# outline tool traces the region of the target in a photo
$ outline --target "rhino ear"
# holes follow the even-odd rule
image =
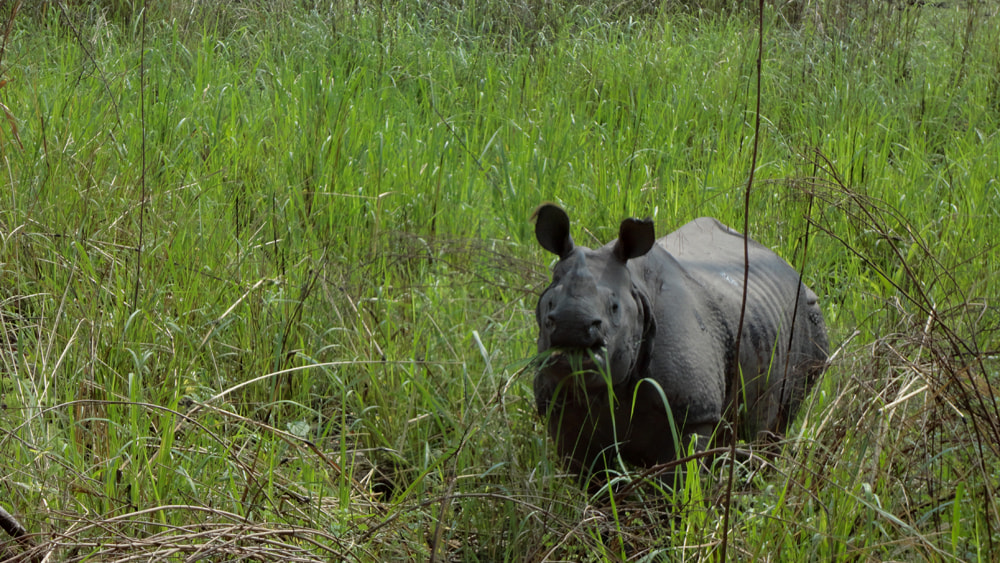
[[[543,248],[563,258],[572,252],[574,244],[570,235],[570,223],[569,218],[565,211],[553,204],[544,204],[535,211],[534,216],[536,220],[535,229],[536,238]]]
[[[615,256],[624,262],[630,259],[645,255],[652,247],[655,241],[655,236],[653,223],[650,219],[641,220],[633,218],[629,218],[622,221],[620,228],[619,237],[613,249]]]

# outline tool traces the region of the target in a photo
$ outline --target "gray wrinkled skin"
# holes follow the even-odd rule
[[[743,287],[744,255],[742,235],[711,218],[699,218],[656,241],[651,221],[627,219],[621,223],[618,239],[594,250],[573,244],[567,213],[553,205],[543,205],[536,213],[536,236],[541,246],[559,256],[551,283],[542,294],[535,312],[539,328],[538,347],[543,362],[534,380],[535,400],[559,451],[582,477],[614,465],[616,456],[631,464],[645,467],[677,459],[679,437],[685,449],[693,437],[703,449],[722,420],[735,420],[741,438],[784,433],[812,384],[825,368],[828,351],[826,329],[815,293],[801,283],[797,272],[776,254],[754,241],[749,241],[750,268],[746,312],[739,359],[735,350]],[[732,412],[735,391],[741,391],[735,418]]]

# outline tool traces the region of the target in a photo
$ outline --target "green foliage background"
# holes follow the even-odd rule
[[[1000,550],[997,278],[995,273],[1000,217],[1000,23],[995,5],[973,1],[936,5],[837,0],[769,3],[764,12],[760,137],[754,139],[758,15],[742,2],[572,5],[555,2],[198,3],[176,0],[143,10],[139,2],[0,3],[5,25],[0,72],[0,322],[0,503],[33,533],[29,545],[2,538],[0,557],[18,560],[49,552],[59,560],[118,560],[138,553],[170,559],[295,556],[303,560],[696,560],[727,556],[779,560],[994,560]],[[545,200],[569,209],[578,243],[611,240],[624,216],[650,216],[661,233],[703,214],[740,228],[789,259],[820,294],[836,351],[832,364],[777,458],[741,464],[729,521],[722,518],[726,470],[694,471],[676,499],[648,486],[624,498],[590,497],[563,473],[532,405],[533,306],[552,258],[534,245],[530,213]],[[748,210],[743,206],[754,142],[760,151]]]

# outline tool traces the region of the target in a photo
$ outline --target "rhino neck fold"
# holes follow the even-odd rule
[[[626,381],[634,381],[636,375],[641,375],[647,371],[652,355],[653,340],[656,332],[656,325],[655,316],[650,302],[647,295],[632,281],[632,292],[635,299],[640,306],[643,319],[643,328],[634,361]]]

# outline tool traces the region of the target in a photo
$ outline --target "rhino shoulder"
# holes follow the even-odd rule
[[[724,224],[714,217],[700,217],[685,224],[673,232],[666,235],[657,241],[660,246],[683,261],[687,257],[724,262],[728,262],[738,258],[742,261],[744,236],[738,231]],[[750,237],[748,241],[752,253],[766,248]]]

